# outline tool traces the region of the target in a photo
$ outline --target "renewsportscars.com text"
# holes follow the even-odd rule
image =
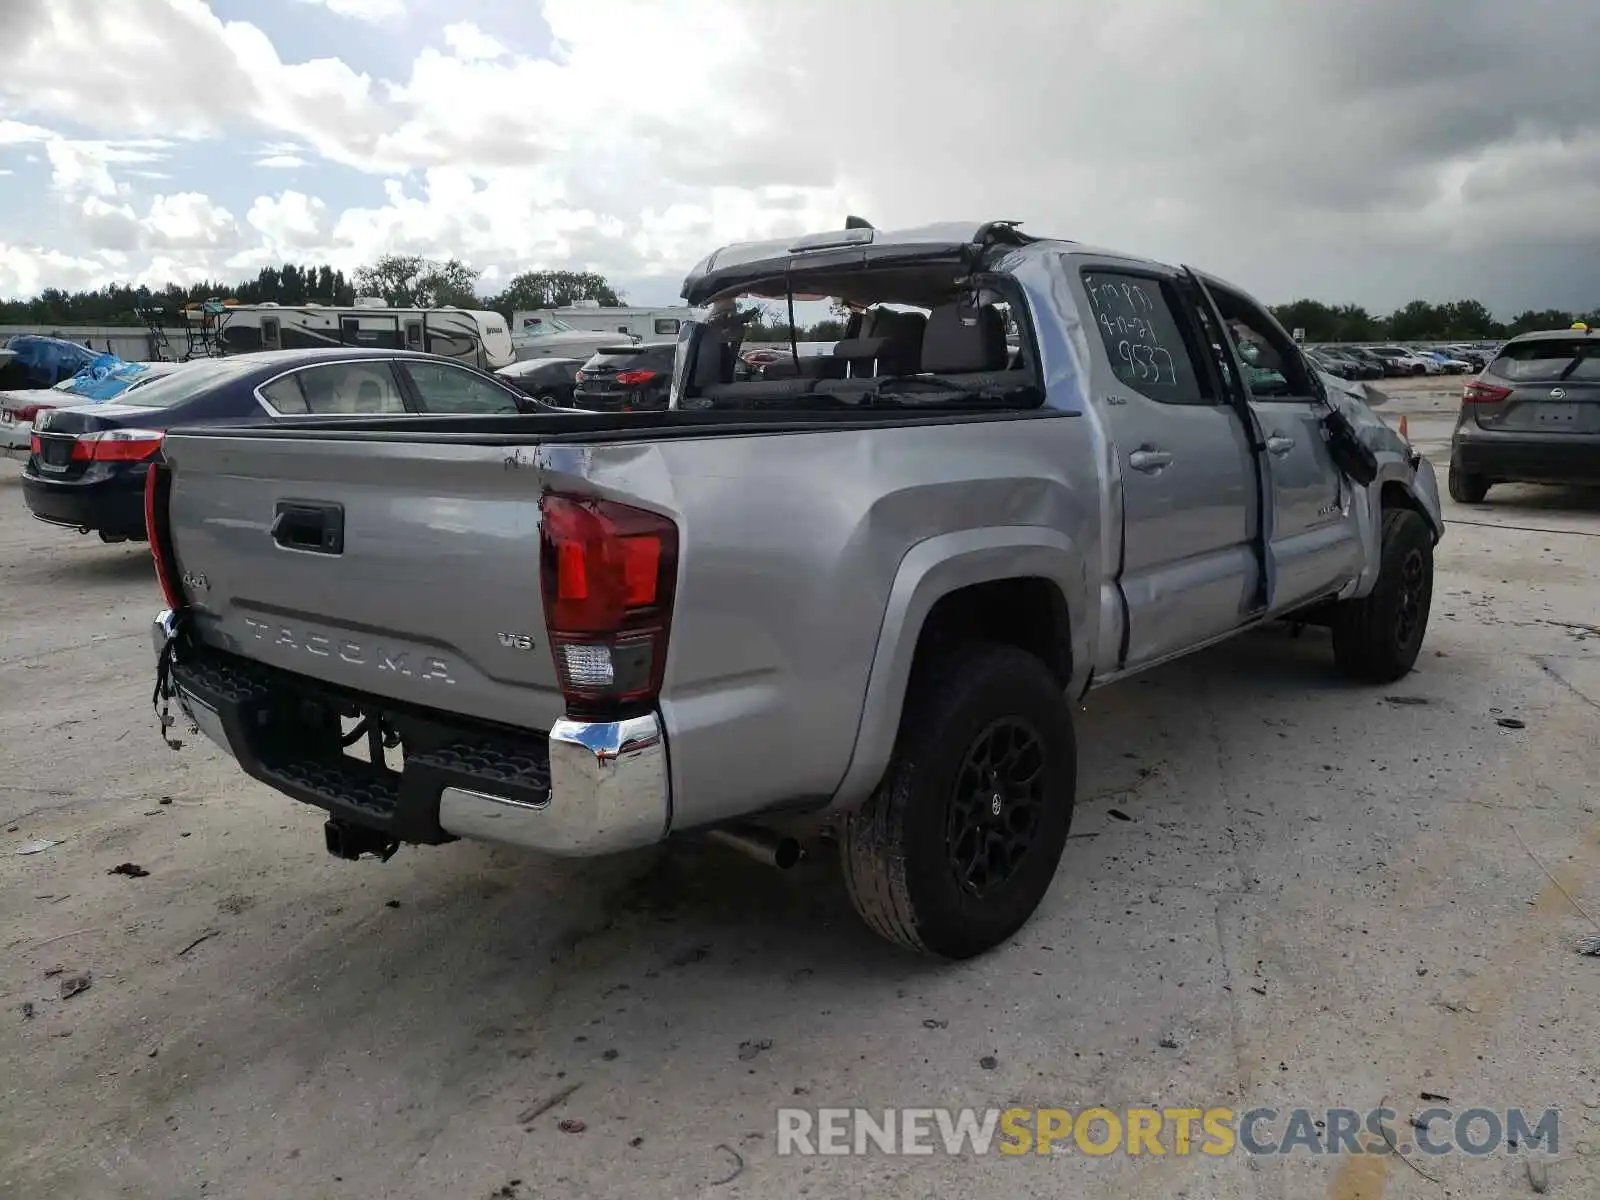
[[[1122,1152],[1134,1156],[1228,1155],[1241,1150],[1249,1155],[1402,1154],[1486,1156],[1501,1150],[1559,1152],[1558,1110],[1428,1108],[1407,1119],[1394,1109],[1250,1109],[1241,1113],[1226,1107],[1111,1110],[1100,1106],[1075,1111],[1064,1108],[907,1108],[861,1108],[779,1109],[776,1147],[779,1155],[1002,1155],[1073,1153],[1101,1156]]]

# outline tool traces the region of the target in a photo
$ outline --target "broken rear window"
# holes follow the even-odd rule
[[[1513,382],[1557,382],[1565,380],[1600,382],[1600,342],[1593,338],[1573,338],[1569,339],[1542,339],[1508,344],[1490,367],[1493,373]]]
[[[738,317],[712,321],[683,394],[684,407],[795,409],[942,407],[1035,408],[1044,400],[1030,339],[1023,337],[1021,293],[1008,277],[992,275],[956,277],[948,264],[917,266],[773,280],[770,286],[756,285],[738,299]],[[787,288],[793,286],[796,309],[791,341]]]

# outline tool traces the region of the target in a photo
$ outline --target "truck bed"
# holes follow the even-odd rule
[[[878,640],[893,603],[892,588],[910,549],[930,539],[1064,541],[1073,529],[1090,555],[1098,554],[1101,503],[1090,422],[1053,409],[969,411],[883,407],[852,413],[689,412],[322,420],[173,430],[164,447],[171,482],[167,526],[193,629],[202,645],[339,689],[499,727],[547,731],[570,712],[553,657],[541,576],[541,499],[550,495],[616,503],[669,519],[677,527],[677,581],[658,707],[668,730],[676,828],[693,827],[769,806],[826,802],[837,793],[856,745]],[[336,507],[343,524],[336,553],[274,543],[274,515],[285,505]],[[1068,577],[1069,602],[1087,608],[1080,577]]]

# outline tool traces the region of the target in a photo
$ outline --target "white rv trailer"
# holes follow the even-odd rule
[[[656,308],[636,307],[606,307],[593,303],[582,303],[565,307],[513,313],[513,335],[557,323],[573,330],[625,335],[630,338],[650,342],[672,341],[677,338],[682,324],[689,319],[692,310],[685,306]]]
[[[224,353],[345,346],[422,351],[447,356],[491,372],[517,359],[504,318],[498,313],[449,307],[432,309],[386,307],[377,298],[358,298],[353,306],[256,304],[227,306],[217,320],[216,342]]]

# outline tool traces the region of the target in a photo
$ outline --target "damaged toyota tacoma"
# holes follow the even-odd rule
[[[190,724],[228,751],[251,777],[327,813],[327,848],[345,858],[470,838],[583,857],[705,835],[781,863],[792,860],[795,828],[832,829],[853,904],[878,934],[935,957],[966,958],[1003,942],[1027,920],[1051,885],[1068,833],[1076,786],[1073,706],[1091,691],[1272,620],[1328,627],[1333,661],[1350,678],[1381,685],[1411,671],[1426,631],[1441,518],[1434,468],[1339,381],[1319,374],[1276,321],[1243,291],[1202,272],[1023,233],[1014,222],[944,224],[889,233],[853,217],[841,231],[721,248],[691,272],[668,409],[661,412],[333,419],[170,431],[146,492],[149,534],[167,607],[156,619],[157,701],[169,741]],[[739,357],[746,300],[835,302],[850,320],[832,353],[785,355],[754,377]]]

